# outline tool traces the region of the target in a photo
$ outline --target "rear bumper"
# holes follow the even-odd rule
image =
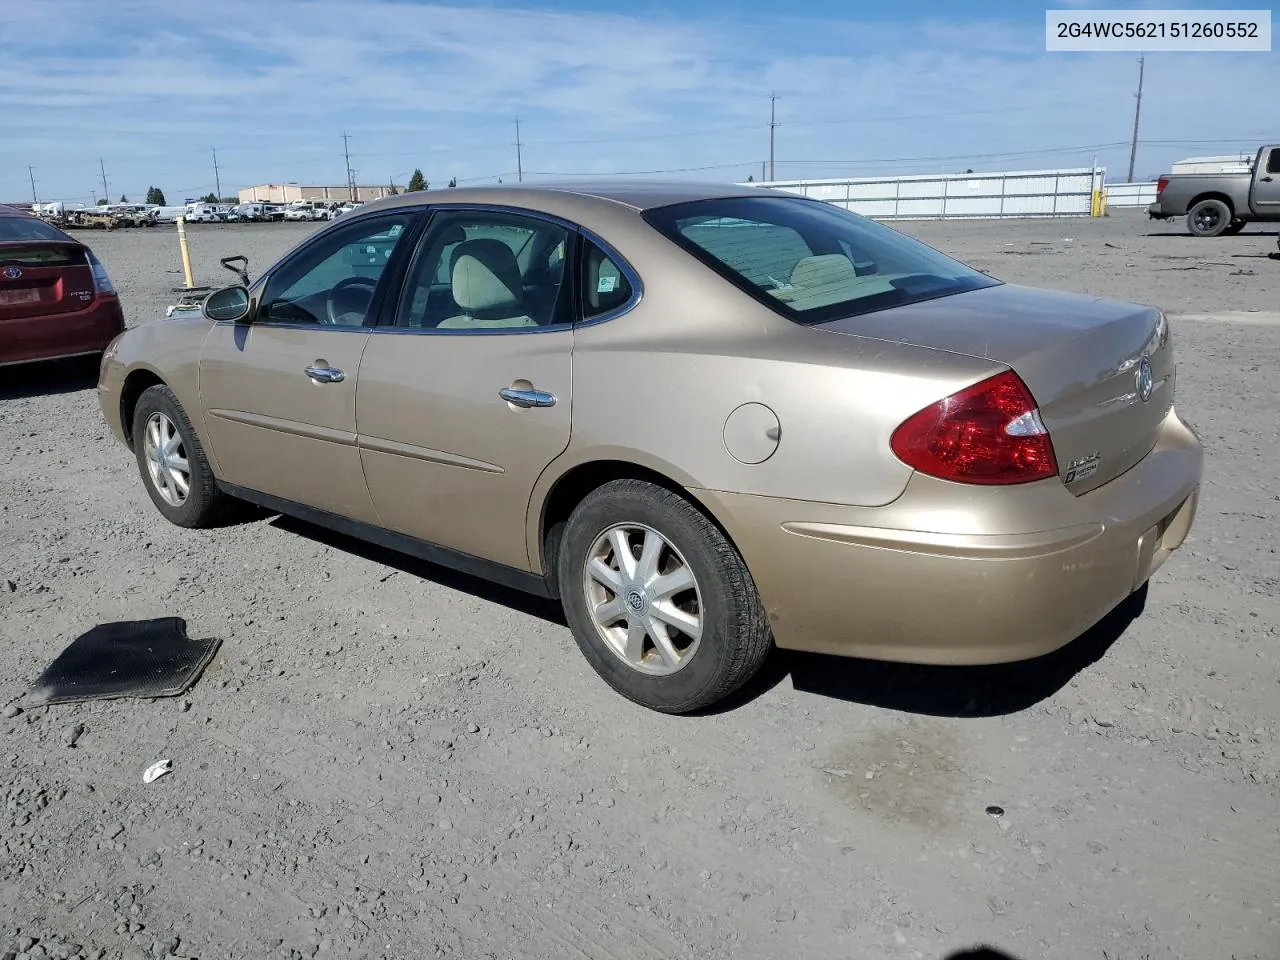
[[[1158,200],[1148,205],[1147,210],[1150,218],[1161,220],[1168,219],[1175,215],[1164,210]]]
[[[780,648],[925,664],[987,664],[1027,659],[1051,652],[1085,632],[1143,584],[1185,540],[1195,516],[1202,465],[1201,447],[1192,431],[1171,410],[1155,448],[1140,464],[1104,486],[1076,498],[1057,479],[1018,487],[973,489],[915,474],[898,502],[875,509],[699,491],[736,541],[758,586]]]
[[[112,339],[124,330],[124,321],[119,299],[112,297],[96,299],[88,308],[74,312],[0,321],[0,366],[90,355],[103,352]]]

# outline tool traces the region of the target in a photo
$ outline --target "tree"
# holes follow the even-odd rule
[[[457,184],[456,176],[449,180],[448,187],[451,188],[456,188]]]
[[[125,204],[129,202],[126,195],[122,194],[120,198],[120,203]]]
[[[104,206],[108,204],[108,199],[104,197],[97,200],[97,206]]]
[[[749,175],[747,179],[747,182],[754,182],[754,178],[753,175]]]
[[[166,201],[162,190],[158,187],[152,186],[147,190],[146,201],[149,204],[153,204],[159,206],[167,206]]]
[[[408,183],[407,192],[415,192],[424,191],[429,188],[429,182],[425,179],[423,174],[420,169],[415,168]]]
[[[215,204],[219,202],[218,197],[212,191],[200,198],[199,202],[207,204]]]

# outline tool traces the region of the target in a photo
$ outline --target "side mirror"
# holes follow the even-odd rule
[[[248,291],[245,287],[237,285],[220,289],[209,294],[204,300],[201,308],[204,316],[212,321],[225,321],[242,322],[249,315],[250,299]]]

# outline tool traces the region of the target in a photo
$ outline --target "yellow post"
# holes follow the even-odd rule
[[[185,228],[185,222],[184,217],[180,216],[176,220],[181,253],[185,284],[188,289],[194,287],[194,280]]]

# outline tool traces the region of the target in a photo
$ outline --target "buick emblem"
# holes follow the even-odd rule
[[[639,590],[633,588],[626,593],[626,601],[628,605],[634,612],[638,613],[642,612],[645,606],[645,597]]]
[[[1143,358],[1139,364],[1136,374],[1136,385],[1138,394],[1141,401],[1146,402],[1150,400],[1154,387],[1153,375],[1150,363],[1147,358]]]
[[[16,280],[22,277],[23,273],[19,267],[11,265],[4,268],[3,273],[4,278],[10,280]]]

